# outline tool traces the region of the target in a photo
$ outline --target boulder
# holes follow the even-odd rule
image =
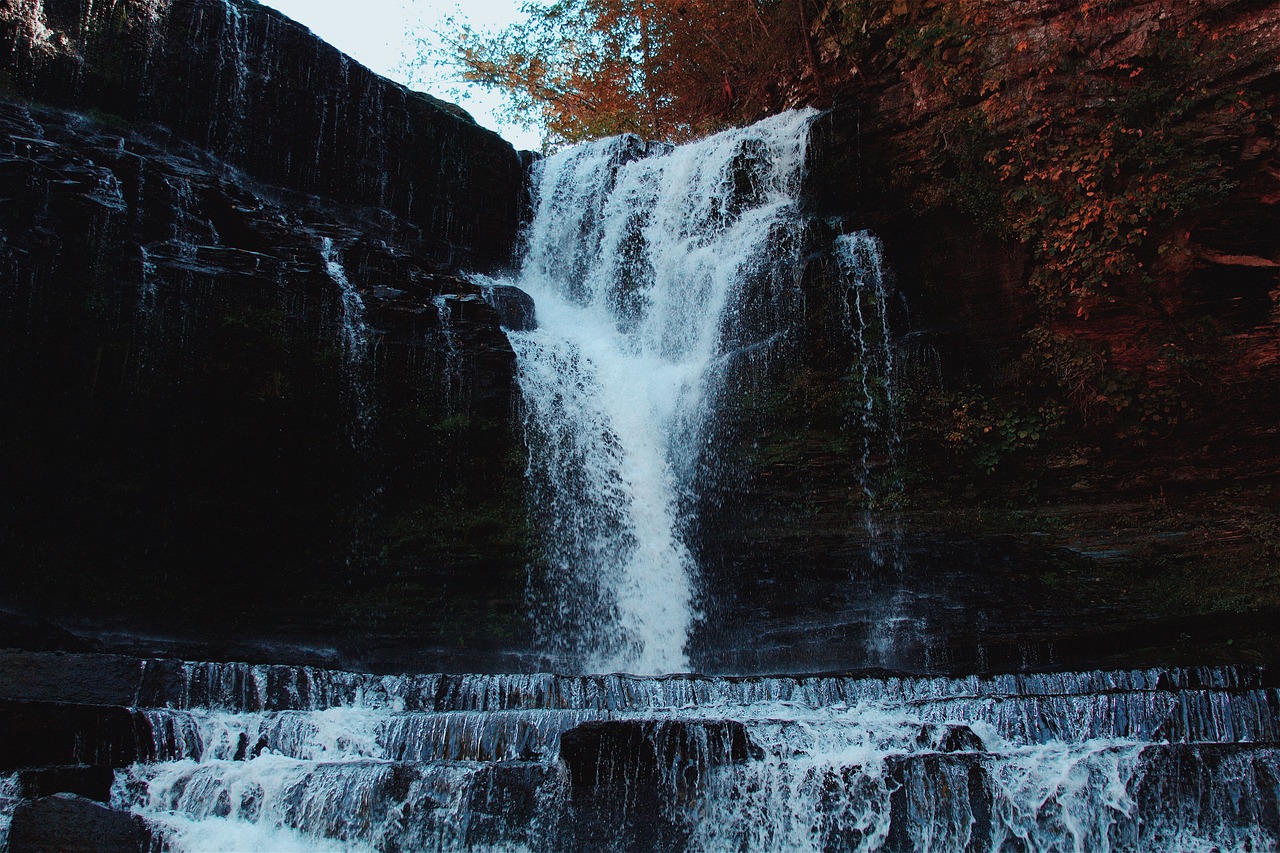
[[[88,799],[71,794],[58,794],[20,803],[15,810],[9,834],[9,853],[46,853],[51,850],[66,853],[144,853],[152,848],[151,834],[142,820],[126,812],[114,810]]]
[[[49,703],[25,703],[0,701],[0,730],[6,734],[0,741],[0,772],[65,765],[91,765],[103,767],[122,767],[138,761],[152,760],[156,757],[150,722],[142,712],[125,708]]]

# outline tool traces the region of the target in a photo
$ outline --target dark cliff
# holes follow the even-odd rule
[[[514,361],[492,296],[455,273],[509,266],[524,189],[520,160],[513,148],[454,109],[379,78],[270,9],[248,2],[90,3],[30,1],[0,9],[0,40],[9,56],[0,106],[0,397],[1,607],[10,612],[0,639],[25,645],[91,645],[117,631],[116,645],[190,646],[215,655],[262,656],[262,643],[293,644],[277,654],[376,663],[465,646],[473,667],[520,634],[524,566],[523,449],[515,421]],[[38,627],[46,616],[85,639]],[[420,659],[447,665],[448,651]]]
[[[477,126],[459,109],[380,78],[276,11],[247,0],[168,0],[164,2],[61,0],[13,0],[0,22],[0,42],[11,59],[3,80],[10,92],[42,103],[90,112],[109,121],[159,124],[176,137],[267,184],[391,213],[421,231],[419,251],[429,262],[477,269],[507,262],[515,236],[522,179],[519,161],[509,144]]]
[[[699,668],[747,671],[880,665],[930,671],[1272,659],[1276,652],[1280,367],[1276,45],[1280,14],[1275,2],[965,3],[909,5],[931,36],[863,74],[813,128],[805,260],[793,276],[806,308],[793,350],[725,402],[720,480],[699,507],[705,619],[692,649]],[[529,306],[458,276],[511,263],[524,186],[520,160],[510,147],[448,106],[380,79],[275,12],[242,0],[9,0],[0,10],[0,40],[11,58],[0,84],[0,566],[1,642],[243,657],[333,659],[384,667],[512,667],[528,635],[522,600],[529,560],[513,354],[499,326],[525,315]],[[1183,205],[1113,254],[1073,253],[1124,270],[1094,287],[1050,278],[1062,264],[1036,247],[1082,209],[1040,139],[1066,139],[1057,156],[1083,156],[1120,121],[1119,137],[1167,140],[1105,177],[1117,203],[1147,203],[1146,173],[1179,188],[1153,201]],[[833,239],[868,228],[881,237],[889,274],[878,292],[854,288],[831,250]],[[888,340],[854,339],[853,308],[886,318]],[[973,8],[986,16],[927,18],[939,9]],[[1051,216],[1020,205],[1028,187]],[[1164,107],[1182,131],[1149,122]],[[895,373],[858,379],[890,360]]]
[[[741,405],[744,427],[737,447],[746,477],[709,506],[703,557],[712,587],[734,591],[712,615],[704,641],[709,649],[747,647],[767,669],[803,647],[839,666],[853,656],[889,666],[983,668],[1274,657],[1277,645],[1280,454],[1280,149],[1274,117],[1280,109],[1280,5],[1273,2],[1152,0],[1130,4],[963,0],[953,3],[892,4],[835,107],[816,120],[810,146],[811,252],[799,276],[809,300],[805,351],[796,368]],[[878,414],[897,436],[894,458],[873,453],[868,490],[858,481],[863,426],[849,404],[860,367],[840,317],[848,288],[826,248],[833,234],[863,229],[879,235],[892,279],[885,297],[892,331],[893,394]]]

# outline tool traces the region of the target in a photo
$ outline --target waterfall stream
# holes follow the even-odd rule
[[[140,708],[132,711],[140,751],[154,757],[117,772],[111,803],[142,816],[173,850],[199,850],[863,851],[1108,851],[1271,850],[1275,846],[1280,695],[1261,668],[1177,669],[987,677],[770,677],[742,678],[516,675],[377,676],[302,668],[143,661]]]
[[[794,112],[682,146],[651,145],[629,136],[587,143],[541,161],[536,176],[537,204],[517,285],[535,297],[539,328],[509,335],[516,353],[531,451],[529,470],[546,556],[546,578],[535,594],[535,618],[554,666],[584,671],[622,670],[647,674],[689,670],[685,641],[697,617],[698,571],[689,547],[690,505],[697,498],[699,463],[714,449],[707,447],[723,378],[740,339],[740,301],[747,283],[766,269],[785,229],[797,227],[796,204],[812,112]]]
[[[364,441],[373,418],[373,403],[369,380],[369,330],[365,320],[366,307],[360,293],[348,277],[340,255],[331,238],[321,237],[320,252],[326,274],[338,289],[340,312],[339,325],[346,376],[354,404],[355,416],[352,443],[358,446]]]

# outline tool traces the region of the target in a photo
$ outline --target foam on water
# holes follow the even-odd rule
[[[754,748],[745,761],[723,757],[689,772],[688,755],[666,754],[670,741],[653,740],[666,780],[657,819],[682,827],[678,849],[714,851],[897,850],[1157,851],[1273,849],[1277,839],[1269,807],[1280,795],[1280,690],[1266,686],[1261,670],[1153,670],[959,678],[766,677],[747,679],[680,677],[501,675],[383,677],[313,670],[291,678],[283,667],[200,665],[184,670],[194,681],[223,685],[206,695],[211,704],[318,706],[297,684],[313,685],[333,703],[324,709],[253,711],[159,708],[147,710],[163,760],[119,772],[114,803],[144,816],[174,849],[324,849],[336,841],[348,849],[596,849],[566,828],[588,817],[560,757],[560,735],[589,721],[644,721],[653,730],[740,722]],[[626,806],[636,795],[629,789],[591,794],[599,800],[616,795]],[[173,684],[179,696],[190,696],[190,685]],[[623,757],[600,755],[602,766]]]
[[[315,853],[372,852],[375,848],[346,841],[320,839],[294,830],[231,817],[210,817],[199,819],[176,813],[150,816],[151,825],[162,833],[171,849],[182,851],[201,851],[205,853]]]
[[[9,833],[14,811],[20,799],[20,788],[18,776],[14,775],[0,775],[0,850],[7,850]]]

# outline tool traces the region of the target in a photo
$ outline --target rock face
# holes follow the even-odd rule
[[[522,169],[515,151],[497,136],[476,126],[461,110],[378,77],[281,14],[250,0],[127,0],[105,4],[67,0],[17,0],[0,20],[0,38],[13,58],[6,82],[13,93],[57,106],[94,113],[115,123],[157,123],[179,139],[267,184],[390,213],[420,231],[419,257],[434,263],[478,269],[503,264],[510,258],[522,195]]]
[[[38,620],[44,612],[100,641],[107,616],[123,631],[181,636],[216,655],[393,661],[406,649],[469,647],[478,660],[520,635],[524,561],[521,441],[514,422],[514,357],[499,325],[533,322],[526,305],[510,295],[489,305],[484,289],[456,276],[458,270],[499,269],[511,262],[524,179],[520,159],[509,145],[448,107],[377,77],[283,17],[252,2],[88,3],[29,1],[0,9],[0,38],[12,55],[0,110],[0,356],[4,413],[0,414],[3,604]],[[68,647],[65,633],[23,627],[21,644]]]
[[[0,771],[11,772],[18,769],[59,766],[122,767],[135,762],[155,759],[155,751],[150,723],[138,711],[118,707],[12,702],[0,703],[0,718],[10,736],[0,757]]]
[[[810,138],[808,204],[813,219],[801,281],[808,301],[803,346],[786,371],[751,393],[778,401],[761,405],[743,394],[740,432],[727,441],[742,476],[705,503],[701,555],[705,588],[714,589],[695,655],[709,671],[789,670],[799,655],[815,668],[858,665],[961,670],[1271,656],[1277,652],[1276,493],[1280,468],[1280,188],[1274,115],[1280,96],[1274,46],[1280,37],[1280,3],[1159,1],[1091,7],[1084,25],[1079,3],[954,3],[955,9],[982,10],[980,37],[967,39],[958,12],[954,31],[931,34],[944,48],[865,70],[849,99],[816,119]],[[1080,95],[1123,65],[1138,85],[1157,70],[1160,47],[1201,31],[1200,52],[1177,67],[1193,105],[1185,116],[1204,162],[1221,168],[1228,190],[1148,236],[1147,273],[1120,282],[1084,311],[1046,312],[1030,285],[1034,251],[990,221],[1001,217],[998,177],[984,156],[998,157],[1045,112],[1082,117],[1096,105]],[[866,230],[882,241],[893,376],[873,372],[869,385],[880,427],[894,431],[892,443],[864,445],[863,389],[856,387],[859,343],[846,322],[849,286],[828,249],[835,234]],[[1040,383],[1081,388],[1109,370],[1095,390],[1054,391],[1067,408],[1086,398],[1094,408],[1041,436]],[[988,83],[959,93],[939,67]],[[966,152],[969,127],[979,126],[989,151]]]
[[[688,827],[670,803],[694,798],[716,768],[762,758],[764,751],[750,741],[745,725],[735,720],[621,720],[584,723],[560,735],[560,757],[567,767],[572,794],[572,849],[668,850],[681,849],[688,844]]]
[[[523,668],[525,569],[534,551],[527,534],[513,354],[501,330],[536,325],[535,309],[518,289],[470,284],[459,270],[498,270],[511,263],[530,161],[450,107],[380,79],[273,11],[244,0],[13,0],[0,8],[0,43],[11,55],[0,89],[0,566],[0,640],[15,646],[408,668]],[[921,185],[934,180],[928,131],[985,106],[991,93],[947,100],[919,58],[869,73],[859,98],[825,113],[813,126],[804,261],[786,276],[803,296],[805,322],[758,386],[727,400],[717,483],[702,498],[696,542],[706,614],[690,651],[698,668],[733,672],[882,666],[925,671],[1229,661],[1274,654],[1280,404],[1275,127],[1261,120],[1235,136],[1224,96],[1246,91],[1260,114],[1277,111],[1276,4],[1217,0],[1196,12],[1236,36],[1240,50],[1215,58],[1198,110],[1234,189],[1176,223],[1149,290],[1095,308],[1089,320],[1056,319],[1052,330],[1153,381],[1152,394],[1182,375],[1192,390],[1174,425],[1121,438],[1091,422],[1034,446],[1007,378],[1024,369],[1037,312],[1027,248],[982,226],[969,210],[917,204]],[[978,60],[1002,72],[1002,91],[1067,110],[1071,92],[1032,84],[1073,23],[1078,3],[1001,3],[992,30],[1009,50]],[[1098,10],[1073,47],[1084,64],[1131,62],[1172,29],[1185,3],[1148,1]],[[857,293],[831,246],[867,228],[881,238],[887,273],[878,291]],[[988,470],[948,445],[950,425],[967,413],[973,432],[1008,444]],[[854,338],[854,308],[885,319],[885,339]],[[853,379],[867,359],[896,365],[892,381]]]

